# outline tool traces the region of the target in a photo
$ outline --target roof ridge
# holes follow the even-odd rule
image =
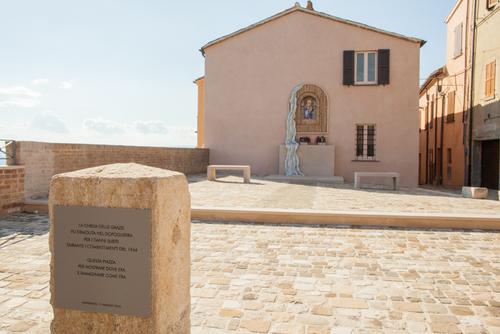
[[[269,22],[289,14],[296,11],[300,11],[312,15],[332,20],[336,22],[352,25],[360,28],[369,30],[391,36],[397,38],[404,39],[411,42],[420,43],[421,47],[426,43],[426,41],[418,38],[406,36],[401,34],[381,29],[362,23],[342,18],[326,13],[308,9],[302,7],[296,3],[293,7],[288,8],[271,16],[257,22],[234,32],[220,37],[207,43],[201,47],[200,51],[204,55],[207,48],[248,31],[268,23]]]

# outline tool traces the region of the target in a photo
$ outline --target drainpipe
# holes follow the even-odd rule
[[[433,121],[434,125],[434,184],[439,184],[438,176],[437,171],[437,167],[438,157],[437,153],[438,135],[437,137],[438,129],[438,119],[437,121],[438,107],[437,105],[438,99],[439,94],[438,89],[436,84],[436,92],[434,96],[434,101],[433,105],[434,109],[433,111],[434,117]],[[438,84],[438,80],[436,83]]]
[[[441,109],[441,123],[440,144],[441,149],[440,160],[440,185],[443,185],[444,176],[443,172],[444,148],[444,132],[445,112],[445,96],[443,92],[442,91],[442,84],[441,86],[441,92],[440,92],[442,108]],[[438,88],[439,86],[439,80],[438,82]]]
[[[426,144],[425,159],[426,163],[425,167],[426,173],[426,184],[429,184],[429,179],[430,181],[429,174],[429,129],[429,119],[428,121],[429,112],[428,107],[429,105],[428,96],[426,92],[426,100],[427,104],[426,113],[426,118],[425,116],[426,122],[425,128],[426,134]]]
[[[476,34],[477,26],[476,21],[477,13],[477,9],[478,5],[477,0],[474,0],[474,5],[472,21],[473,21],[472,36],[471,68],[471,78],[469,103],[468,110],[469,117],[468,121],[469,129],[468,133],[469,137],[468,144],[467,174],[466,186],[472,186],[472,159],[473,131],[474,91],[475,80],[474,76],[475,72],[475,62],[476,50],[477,38]]]

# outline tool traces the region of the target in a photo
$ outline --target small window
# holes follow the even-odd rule
[[[426,114],[425,116],[426,109],[421,107],[419,109],[419,130],[422,131],[426,129]]]
[[[429,127],[429,104],[427,104],[427,106],[425,108],[425,129],[427,130]]]
[[[486,65],[485,87],[485,97],[488,98],[492,98],[495,96],[496,74],[496,61],[494,61]]]
[[[433,128],[434,118],[434,98],[433,96],[433,101],[431,101],[430,108],[429,127],[428,125],[429,128]]]
[[[449,123],[450,123],[454,122],[455,104],[455,91],[453,91],[447,94],[447,109],[446,122]]]
[[[455,28],[454,33],[454,52],[453,57],[455,58],[461,55],[462,55],[462,41],[463,27],[463,23],[461,23]]]
[[[356,160],[368,161],[375,160],[376,150],[375,151],[376,145],[375,140],[376,132],[376,128],[374,124],[357,124],[356,127]]]
[[[487,0],[487,9],[491,9],[495,7],[498,3],[498,0]]]
[[[355,60],[355,84],[377,84],[377,52],[357,52]]]

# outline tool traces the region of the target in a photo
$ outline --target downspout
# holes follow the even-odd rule
[[[430,179],[429,176],[429,129],[429,125],[428,118],[429,114],[428,105],[429,105],[428,98],[426,99],[427,104],[426,113],[426,118],[425,116],[426,121],[427,121],[425,126],[426,136],[426,149],[425,153],[426,169],[425,167],[426,173],[426,184],[429,184]]]
[[[434,125],[434,184],[439,184],[438,176],[437,171],[437,166],[438,158],[437,153],[438,135],[437,137],[438,129],[438,119],[437,121],[438,107],[437,105],[438,99],[439,94],[438,89],[436,84],[436,92],[433,105],[433,113],[432,113],[434,117],[433,121]]]
[[[473,128],[474,92],[475,76],[474,78],[475,70],[475,60],[477,39],[476,32],[477,26],[476,22],[477,12],[477,0],[474,0],[474,5],[472,21],[473,21],[472,30],[472,41],[471,64],[471,80],[469,102],[468,110],[469,118],[469,136],[468,140],[467,179],[466,185],[471,187],[472,183],[472,160]]]
[[[444,146],[444,132],[445,112],[445,102],[444,93],[442,93],[442,85],[441,87],[441,91],[440,93],[442,106],[441,115],[441,123],[440,144],[441,149],[440,160],[440,184],[443,185],[444,176],[443,172],[443,168]],[[439,86],[439,80],[438,82],[438,88]]]

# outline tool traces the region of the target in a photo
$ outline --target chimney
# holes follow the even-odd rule
[[[314,9],[312,1],[308,0],[307,3],[306,9],[314,11]]]

